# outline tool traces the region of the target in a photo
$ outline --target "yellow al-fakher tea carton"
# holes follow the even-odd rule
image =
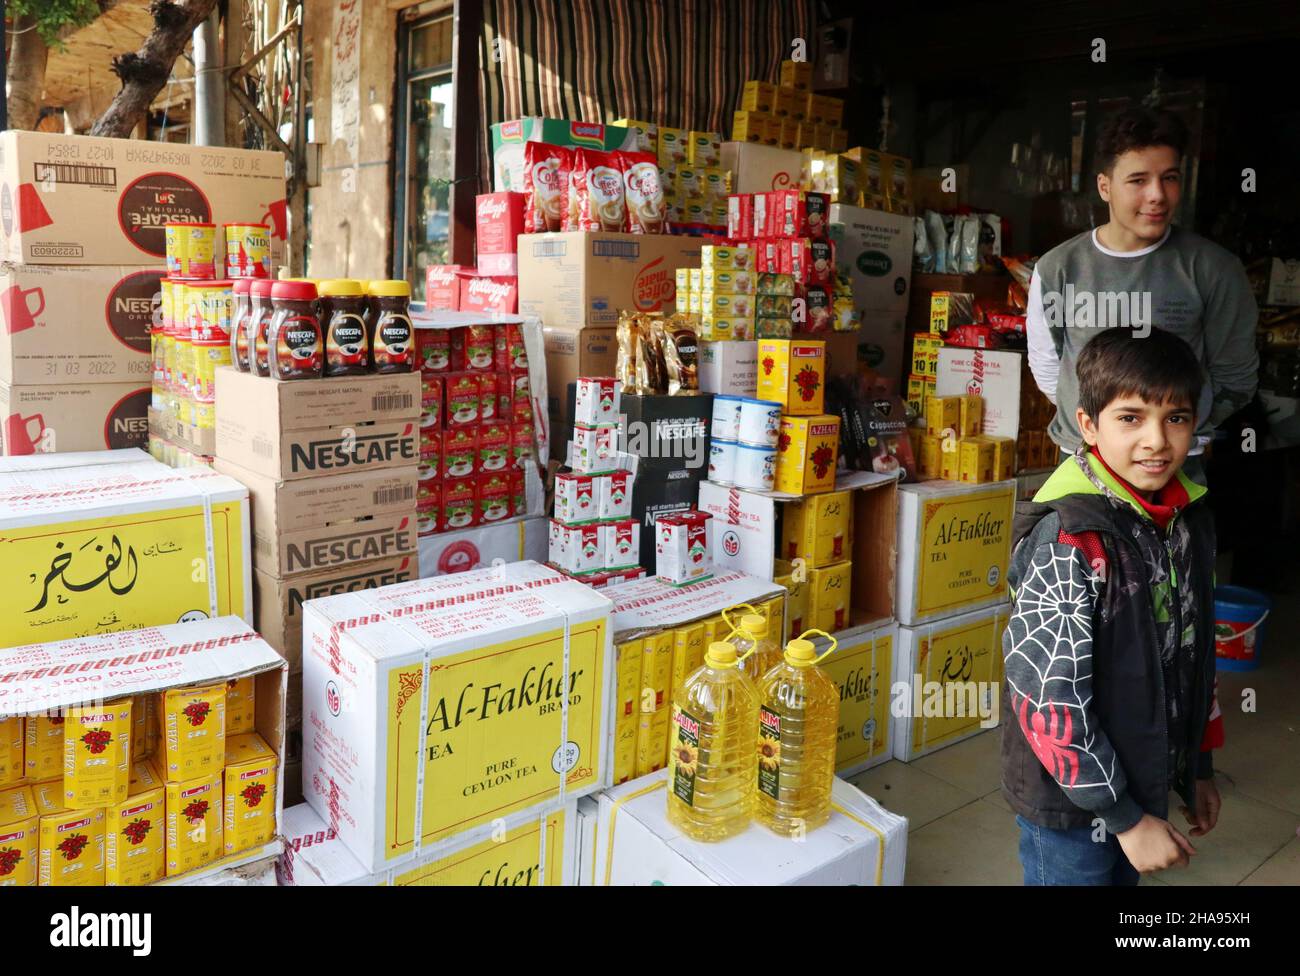
[[[170,782],[166,784],[166,872],[168,877],[182,874],[203,866],[221,856],[223,851],[223,775],[219,770],[184,782]]]
[[[159,463],[138,449],[79,453],[40,453],[0,459],[0,533],[6,545],[0,564],[0,647],[13,647],[233,614],[252,620],[248,493],[241,483],[205,468],[181,471]]]
[[[256,723],[255,681],[250,677],[229,680],[226,685],[225,726],[227,736],[254,732]]]
[[[102,886],[104,882],[104,866],[105,817],[104,808],[70,809],[62,804],[62,780],[34,784],[33,791],[39,816],[38,885],[43,886]]]
[[[199,776],[219,773],[224,768],[226,741],[225,719],[226,685],[222,684],[168,689],[159,695],[158,707],[162,725],[162,748],[159,765],[167,782],[183,781]]]
[[[226,763],[224,772],[225,814],[223,841],[225,852],[231,854],[268,842],[276,836],[275,798],[278,758],[273,750],[254,732],[227,738]]]
[[[131,758],[132,700],[128,698],[117,701],[68,708],[65,712],[63,786],[63,803],[69,810],[102,806],[126,799],[128,793]]]
[[[672,659],[675,643],[672,631],[665,631],[645,637],[643,645],[635,776],[639,777],[662,767],[667,761],[668,736],[671,701]]]
[[[893,654],[898,634],[898,625],[892,621],[841,641],[833,654],[820,665],[838,688],[840,699],[835,768],[837,775],[844,776],[855,774],[891,759],[892,695]]]
[[[129,886],[149,884],[166,877],[166,791],[164,782],[147,762],[133,765],[129,794],[126,800],[110,805],[106,809],[105,838],[105,884],[111,886]]]
[[[980,484],[933,481],[898,486],[897,585],[896,615],[901,625],[912,626],[1003,602],[1009,598],[1006,575],[1010,560],[1015,496],[1014,480]]]
[[[635,773],[637,736],[640,712],[641,673],[643,640],[639,638],[616,645],[617,670],[612,771],[613,781],[617,784],[631,779]]]
[[[39,816],[32,790],[25,785],[0,791],[0,886],[36,886],[39,843]]]
[[[304,737],[303,781],[308,800],[370,871],[436,852],[450,843],[487,838],[497,818],[591,793],[606,781],[614,661],[609,622],[611,603],[604,596],[537,563],[523,562],[312,600],[305,605],[303,679]]]

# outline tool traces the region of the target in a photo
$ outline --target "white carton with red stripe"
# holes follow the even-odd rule
[[[674,584],[681,584],[699,581],[712,575],[712,516],[698,511],[688,511],[678,514],[662,517],[656,521],[656,552],[658,577]]]

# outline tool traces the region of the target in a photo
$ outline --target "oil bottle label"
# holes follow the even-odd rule
[[[699,721],[674,704],[671,735],[670,764],[670,779],[675,795],[689,806],[693,806],[696,773],[699,760]]]
[[[764,706],[760,708],[759,723],[758,764],[758,788],[760,792],[774,799],[778,798],[780,771],[780,716],[774,711]]]

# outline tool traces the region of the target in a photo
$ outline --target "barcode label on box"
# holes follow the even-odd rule
[[[565,242],[561,240],[540,240],[532,243],[532,253],[534,257],[563,257],[567,252],[567,248]]]
[[[639,255],[639,242],[613,241],[598,241],[593,242],[593,257],[604,257],[638,259]]]
[[[373,493],[373,504],[378,505],[384,505],[411,500],[414,496],[414,486],[407,484],[377,489]]]
[[[62,183],[112,187],[116,185],[116,171],[114,167],[92,166],[79,164],[49,163],[34,163],[35,182],[39,184]]]
[[[372,397],[372,409],[376,411],[387,411],[401,409],[413,409],[415,405],[413,395],[405,394],[377,394]]]
[[[254,438],[251,443],[251,449],[253,453],[262,457],[271,458],[273,449],[272,444],[269,440],[262,438]]]
[[[260,555],[266,557],[270,557],[274,555],[274,547],[271,540],[261,537],[254,537],[255,552]]]

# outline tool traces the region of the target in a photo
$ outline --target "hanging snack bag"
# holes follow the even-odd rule
[[[564,230],[622,232],[626,223],[626,209],[624,201],[623,175],[613,154],[584,148],[572,149],[572,160],[569,181],[567,218],[564,223]]]
[[[670,395],[698,392],[698,339],[694,323],[688,316],[674,315],[665,324],[662,345],[666,369],[667,391]]]

